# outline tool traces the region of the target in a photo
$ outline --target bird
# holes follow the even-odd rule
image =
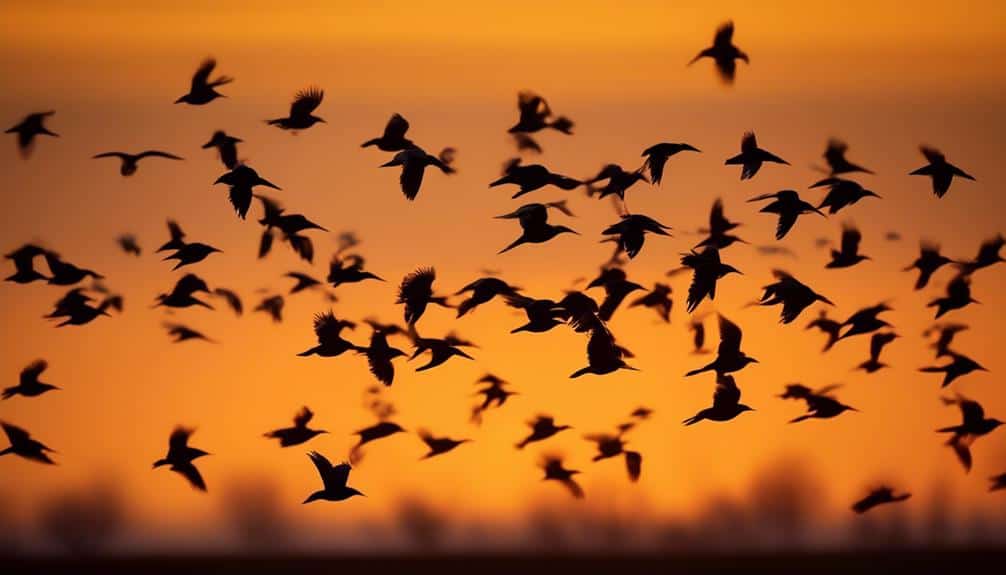
[[[511,396],[519,394],[518,392],[507,389],[508,382],[492,374],[484,374],[476,383],[485,385],[476,392],[476,395],[484,396],[482,402],[475,405],[472,411],[471,421],[477,424],[481,423],[481,419],[482,413],[493,406],[501,408]]]
[[[911,493],[904,493],[899,495],[895,495],[895,491],[892,487],[886,486],[881,486],[872,490],[863,498],[853,503],[850,509],[858,514],[862,514],[879,505],[884,504],[896,503],[907,500],[911,497]]]
[[[543,153],[543,149],[539,143],[530,135],[522,132],[515,132],[511,134],[513,142],[519,152],[527,152],[537,154]]]
[[[894,310],[885,302],[876,305],[861,309],[849,316],[840,326],[849,328],[839,336],[839,340],[858,335],[874,332],[883,328],[892,327],[888,322],[879,318],[879,314]]]
[[[243,304],[237,293],[229,289],[218,287],[212,291],[211,295],[215,297],[219,297],[223,298],[230,309],[234,312],[236,316],[240,317],[243,312]]]
[[[400,284],[396,301],[397,304],[404,304],[404,320],[410,326],[414,326],[422,316],[430,302],[444,307],[452,307],[447,304],[446,297],[434,295],[432,285],[436,277],[435,268],[429,267],[427,268],[420,268],[405,276]]]
[[[487,303],[497,296],[504,297],[517,295],[522,288],[513,286],[496,277],[483,277],[473,281],[457,291],[454,295],[458,296],[470,292],[471,296],[461,302],[456,310],[458,319],[483,304]]]
[[[749,56],[733,44],[734,24],[731,20],[720,25],[715,34],[712,46],[701,51],[689,62],[689,66],[702,59],[707,57],[714,60],[719,76],[724,83],[729,85],[734,82],[736,71],[736,60],[741,60],[749,65]]]
[[[708,371],[715,371],[717,375],[731,373],[741,370],[751,363],[758,363],[757,359],[746,355],[740,348],[742,339],[742,330],[734,323],[721,314],[718,317],[719,321],[720,341],[717,351],[717,357],[711,362],[700,368],[689,371],[684,376],[689,377]]]
[[[320,500],[339,502],[355,496],[364,496],[364,494],[356,489],[347,485],[348,479],[352,467],[347,461],[333,467],[330,461],[318,452],[312,451],[307,454],[318,471],[323,483],[323,488],[312,493],[302,502],[305,504]]]
[[[259,195],[255,195],[263,204],[264,216],[257,222],[264,227],[261,238],[258,256],[261,260],[270,253],[274,239],[275,231],[279,232],[282,238],[300,258],[313,264],[314,250],[312,239],[300,233],[311,230],[329,231],[301,214],[289,214],[275,200]]]
[[[135,236],[131,234],[122,234],[116,238],[116,242],[123,251],[128,254],[133,255],[138,257],[142,255],[142,250]]]
[[[731,420],[746,411],[755,411],[751,406],[740,403],[741,392],[732,376],[724,373],[718,373],[716,387],[713,397],[713,407],[702,409],[693,416],[683,421],[684,425],[689,426],[704,420],[723,422]]]
[[[334,254],[329,266],[329,271],[326,281],[332,285],[332,287],[337,287],[345,283],[356,283],[370,279],[384,281],[382,278],[368,271],[364,271],[365,262],[364,258],[356,254],[351,254],[344,256],[338,254]]]
[[[625,449],[626,443],[622,436],[632,426],[621,426],[617,434],[594,434],[585,436],[586,439],[597,444],[597,453],[591,460],[595,462],[623,454],[630,481],[637,482],[641,474],[642,457],[639,452]]]
[[[670,296],[672,292],[672,288],[667,284],[655,282],[652,290],[629,303],[629,308],[641,306],[655,310],[663,322],[670,323],[670,316],[673,306],[673,302]]]
[[[792,386],[787,387],[787,392],[779,397],[800,399],[806,402],[808,412],[789,421],[789,423],[796,423],[815,418],[826,419],[833,418],[847,411],[859,411],[855,408],[844,404],[827,393],[838,386],[834,385],[815,391],[808,390],[803,393],[792,393]]]
[[[5,388],[2,393],[2,399],[6,400],[18,395],[26,397],[37,397],[49,391],[62,389],[58,387],[39,381],[39,377],[48,367],[48,363],[42,359],[34,361],[24,368],[20,372],[18,385]]]
[[[927,160],[928,164],[911,172],[908,175],[917,175],[930,177],[932,181],[932,189],[937,198],[943,198],[948,191],[954,177],[975,181],[975,177],[947,161],[945,155],[937,149],[927,146],[920,146],[920,151]]]
[[[392,385],[395,373],[392,359],[407,355],[404,351],[390,346],[387,341],[387,334],[385,330],[373,328],[369,344],[359,352],[366,355],[371,373],[383,384],[387,386]]]
[[[418,195],[427,166],[434,166],[447,175],[453,174],[457,171],[452,165],[455,152],[453,148],[444,148],[438,156],[433,156],[419,147],[413,146],[396,153],[392,159],[378,167],[392,167],[401,166],[400,183],[401,191],[409,201],[413,201]]]
[[[676,143],[662,142],[649,147],[642,152],[641,156],[646,158],[644,165],[645,169],[649,171],[650,177],[650,181],[655,185],[661,185],[665,164],[669,158],[681,152],[689,151],[702,153],[702,151],[689,144],[685,143]]]
[[[173,260],[178,260],[177,264],[171,270],[173,271],[185,266],[191,265],[202,261],[210,255],[216,253],[222,253],[222,251],[210,245],[198,242],[187,243],[173,253],[163,258],[162,261]]]
[[[953,263],[953,260],[941,254],[939,245],[931,242],[923,241],[920,244],[920,255],[912,264],[904,268],[906,272],[915,269],[919,269],[919,275],[914,287],[915,290],[919,290],[927,286],[933,274],[939,269],[945,265]]]
[[[890,367],[886,364],[879,361],[880,355],[884,347],[891,343],[900,336],[893,332],[876,332],[871,336],[870,347],[870,358],[857,366],[857,369],[861,369],[868,373],[873,373],[885,367]]]
[[[827,311],[822,309],[819,314],[818,318],[810,322],[806,327],[807,330],[816,328],[828,335],[828,339],[822,351],[826,353],[839,339],[843,324],[837,321],[827,317]]]
[[[747,200],[751,202],[762,201],[769,199],[774,200],[763,207],[758,212],[777,214],[778,218],[775,239],[782,240],[792,228],[800,215],[814,213],[826,217],[824,213],[809,203],[802,200],[796,190],[782,190],[774,193],[760,195]]]
[[[589,333],[600,320],[598,316],[599,308],[597,302],[587,295],[579,291],[567,291],[564,296],[558,303],[558,307],[565,312],[566,322],[578,333]]]
[[[937,307],[935,318],[938,319],[950,311],[960,309],[972,303],[981,303],[971,296],[971,290],[970,286],[971,280],[969,275],[962,273],[956,276],[948,283],[945,296],[934,299],[927,304],[927,307]]]
[[[859,253],[859,247],[862,237],[861,233],[857,228],[850,224],[846,223],[842,228],[841,243],[841,250],[831,250],[831,261],[827,263],[825,267],[829,269],[835,269],[851,267],[865,260],[870,260],[870,257]]]
[[[818,301],[834,307],[834,302],[817,293],[785,271],[777,269],[772,272],[777,281],[762,288],[764,292],[758,304],[762,306],[783,305],[780,320],[783,324],[792,323],[808,307]]]
[[[291,289],[289,293],[290,295],[298,293],[305,290],[316,288],[321,285],[321,281],[308,274],[300,272],[287,272],[283,277],[296,280],[295,284]]]
[[[30,460],[46,464],[55,465],[56,463],[50,458],[49,453],[55,453],[57,452],[44,444],[32,438],[27,430],[6,422],[0,421],[0,425],[7,437],[10,444],[9,446],[0,451],[0,456],[11,454],[17,455]]]
[[[882,198],[877,194],[854,181],[836,177],[829,177],[814,184],[810,187],[828,187],[828,192],[817,209],[828,208],[828,214],[834,214],[849,206],[857,203],[862,199],[867,197]]]
[[[537,299],[517,294],[503,296],[506,304],[511,307],[523,310],[527,318],[527,322],[519,327],[509,330],[511,334],[522,332],[542,333],[548,331],[557,326],[566,322],[569,316],[568,312],[554,300],[546,299]]]
[[[79,267],[71,263],[63,261],[58,254],[51,251],[46,251],[43,255],[50,270],[51,276],[47,281],[48,284],[62,286],[74,285],[88,278],[97,279],[104,279],[104,276],[92,270]]]
[[[548,415],[539,415],[535,418],[527,423],[531,428],[531,433],[524,438],[514,446],[518,449],[523,449],[531,443],[542,441],[551,437],[562,431],[573,428],[568,425],[556,425],[553,417]]]
[[[704,348],[705,338],[705,328],[702,316],[692,317],[689,323],[688,329],[693,335],[692,340],[693,346],[692,355],[700,355],[710,353]]]
[[[584,367],[573,372],[569,377],[577,378],[587,374],[604,375],[615,372],[620,369],[638,371],[638,369],[627,364],[623,358],[627,357],[624,349],[616,344],[614,337],[600,318],[595,315],[590,322],[589,337],[587,348],[588,366]]]
[[[47,250],[35,244],[26,244],[11,252],[7,253],[4,257],[12,261],[15,267],[15,273],[5,278],[5,281],[21,284],[25,284],[37,281],[47,281],[51,278],[42,274],[34,268],[35,257],[47,255]]]
[[[956,398],[941,398],[945,405],[957,405],[962,415],[962,421],[960,425],[946,427],[938,429],[937,433],[948,433],[952,434],[946,445],[952,448],[965,470],[969,472],[972,466],[972,455],[969,448],[975,440],[995,430],[1006,422],[993,418],[987,418],[983,408],[978,402],[957,394]]]
[[[572,135],[573,122],[565,116],[555,116],[546,100],[541,96],[529,91],[520,91],[518,95],[518,102],[519,118],[517,123],[508,130],[509,133],[533,133],[548,128],[555,130],[568,135]]]
[[[567,489],[575,499],[582,499],[585,497],[583,489],[572,477],[581,472],[577,470],[566,469],[563,465],[562,459],[554,456],[546,456],[542,462],[541,467],[545,473],[543,480],[552,480],[557,481]]]
[[[307,129],[319,122],[326,123],[325,119],[312,115],[322,102],[324,95],[324,91],[316,87],[311,87],[297,92],[294,100],[291,105],[288,116],[265,121],[269,125],[276,126],[281,129],[295,132]]]
[[[433,436],[428,430],[418,430],[418,434],[421,440],[425,443],[429,450],[424,456],[420,458],[422,460],[431,458],[451,451],[460,445],[473,441],[470,439],[454,439],[447,437],[439,437]]]
[[[949,323],[947,324],[937,324],[927,329],[923,332],[923,336],[927,337],[934,331],[938,333],[937,340],[930,346],[936,350],[936,357],[938,358],[950,355],[951,351],[950,346],[957,334],[961,332],[970,329],[968,325],[956,323]]]
[[[615,237],[617,243],[626,253],[631,260],[642,250],[646,232],[671,237],[668,232],[671,228],[647,216],[639,214],[626,214],[621,216],[620,221],[607,227],[602,231],[602,235]]]
[[[89,304],[91,300],[88,296],[80,297],[78,292],[71,291],[58,302],[55,311],[47,316],[52,318],[65,317],[66,319],[60,323],[56,324],[56,327],[63,327],[69,325],[79,326],[88,324],[101,316],[111,316],[106,310],[113,308],[121,312],[123,303],[121,296],[110,296],[103,299],[96,307]]]
[[[351,459],[358,459],[362,446],[373,441],[385,438],[398,433],[403,433],[406,431],[399,425],[389,421],[382,420],[376,424],[356,431],[353,434],[359,436],[359,439],[352,449],[350,455]]]
[[[26,116],[19,123],[5,131],[5,133],[12,134],[17,134],[17,143],[19,152],[22,158],[27,159],[31,154],[33,150],[36,137],[40,135],[45,135],[53,137],[59,137],[59,135],[46,128],[44,124],[45,120],[55,114],[55,110],[38,113],[33,113]]]
[[[587,285],[587,289],[598,287],[603,287],[605,292],[605,298],[599,307],[597,313],[599,319],[605,322],[609,321],[620,304],[632,292],[645,289],[643,286],[628,280],[625,271],[618,267],[607,267],[602,269],[600,274]]]
[[[731,221],[725,217],[723,203],[721,198],[717,198],[714,202],[710,212],[708,228],[700,229],[698,233],[709,234],[706,238],[695,246],[697,248],[711,246],[721,250],[726,248],[736,243],[748,243],[744,240],[734,235],[728,233],[742,224]]]
[[[275,429],[264,434],[266,438],[279,440],[280,447],[288,447],[302,444],[312,439],[318,435],[328,433],[328,431],[319,429],[312,429],[307,426],[315,414],[305,405],[295,415],[293,419],[294,426],[290,427]]]
[[[581,181],[567,176],[552,172],[544,166],[539,164],[522,165],[520,158],[515,158],[506,164],[504,168],[504,175],[489,184],[489,188],[510,184],[518,185],[520,189],[510,197],[515,199],[526,194],[550,185],[568,191],[583,185]]]
[[[251,205],[254,187],[263,186],[278,190],[282,188],[259,176],[255,170],[246,164],[240,164],[219,177],[213,184],[224,184],[229,186],[229,199],[237,214],[243,221]]]
[[[186,243],[183,239],[187,236],[180,226],[176,221],[169,219],[167,223],[170,239],[157,249],[156,253],[173,250],[180,250]]]
[[[172,343],[179,343],[190,340],[201,340],[213,343],[213,340],[202,333],[186,326],[182,324],[170,322],[165,322],[163,325],[168,332],[169,336],[173,337]]]
[[[361,144],[363,148],[375,146],[380,150],[388,152],[392,152],[399,151],[414,147],[414,143],[405,136],[410,127],[409,122],[400,114],[394,113],[388,121],[381,136],[368,140]]]
[[[416,369],[417,372],[428,370],[443,364],[449,359],[456,356],[471,360],[475,359],[462,350],[459,346],[467,344],[467,342],[460,342],[452,340],[450,337],[442,339],[421,337],[413,332],[413,343],[415,348],[409,360],[413,360],[426,351],[430,351],[430,358],[429,362]]]
[[[209,58],[202,62],[192,78],[190,89],[188,93],[180,97],[174,102],[175,104],[184,103],[191,105],[204,105],[214,100],[219,97],[226,97],[218,92],[214,88],[233,82],[233,78],[226,76],[220,76],[210,81],[210,75],[216,66],[216,60]]]
[[[522,230],[521,235],[513,242],[498,252],[500,254],[507,252],[520,245],[527,243],[544,243],[561,234],[566,233],[579,234],[574,230],[564,225],[553,225],[548,223],[548,206],[540,203],[525,204],[513,212],[497,216],[496,219],[518,219]]]
[[[991,484],[989,490],[990,491],[997,491],[1006,489],[1006,473],[1003,473],[996,476],[990,477]]]
[[[781,158],[769,152],[758,147],[756,137],[754,132],[746,132],[742,138],[741,147],[741,153],[726,160],[725,165],[742,165],[741,180],[745,180],[753,178],[759,171],[763,163],[767,162],[788,165],[790,164]]]
[[[607,180],[606,184],[597,191],[598,200],[613,195],[617,196],[620,200],[624,201],[627,190],[635,184],[641,181],[648,182],[647,178],[643,173],[642,169],[635,170],[630,172],[615,164],[607,164],[593,177],[583,182],[586,185],[590,186],[602,181]]]
[[[234,137],[221,130],[217,130],[213,134],[210,140],[202,146],[202,149],[216,148],[220,160],[226,169],[232,170],[240,164],[238,157],[237,144],[244,142],[240,138]]]
[[[926,373],[944,373],[944,378],[940,387],[946,387],[958,378],[976,371],[990,371],[981,365],[976,361],[965,355],[949,350],[947,354],[951,359],[950,363],[939,366],[929,366],[920,368],[919,371]]]
[[[196,429],[177,426],[169,436],[169,447],[166,457],[153,462],[153,469],[167,465],[171,471],[175,471],[187,479],[194,489],[206,492],[207,488],[204,480],[198,469],[194,465],[193,461],[210,453],[200,449],[191,447],[187,444]]]
[[[832,138],[828,140],[825,152],[822,155],[828,164],[830,176],[857,172],[869,174],[874,174],[871,170],[851,162],[846,159],[845,155],[849,147],[847,143],[836,138]]]
[[[209,294],[210,292],[206,282],[194,274],[187,274],[177,281],[171,292],[164,294],[159,294],[156,299],[157,303],[154,307],[163,306],[175,308],[182,308],[194,306],[199,306],[213,310],[212,306],[196,298],[193,294],[200,292]]]
[[[962,272],[971,274],[980,269],[982,269],[998,263],[1006,261],[1000,254],[1002,248],[1006,243],[1006,238],[1001,233],[995,237],[987,240],[982,243],[975,259],[961,264]]]
[[[136,154],[132,154],[116,151],[100,153],[93,156],[93,159],[97,159],[113,157],[117,158],[121,161],[120,174],[127,177],[133,175],[137,170],[138,166],[138,162],[142,159],[150,157],[156,157],[175,160],[183,160],[184,158],[167,152],[156,150],[147,150]]]
[[[687,254],[682,254],[681,262],[683,266],[693,270],[693,278],[688,290],[687,303],[687,310],[690,314],[696,309],[703,299],[708,298],[712,302],[715,298],[717,282],[728,274],[733,273],[742,274],[739,270],[729,265],[722,263],[718,249],[712,246],[706,246],[701,253],[694,250]]]
[[[340,336],[344,328],[354,329],[355,324],[349,321],[337,319],[331,310],[327,312],[316,314],[313,321],[313,328],[319,344],[297,355],[303,357],[314,355],[321,357],[336,357],[348,351],[364,351],[365,349],[353,344]]]

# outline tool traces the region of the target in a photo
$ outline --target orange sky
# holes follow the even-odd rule
[[[911,292],[912,277],[898,270],[913,260],[920,237],[939,239],[950,256],[971,257],[981,240],[1003,230],[1003,68],[988,66],[1005,52],[1002,2],[918,3],[907,13],[893,2],[776,2],[711,2],[689,7],[664,2],[434,3],[381,2],[352,7],[300,1],[297,12],[251,1],[206,12],[190,1],[140,8],[130,3],[12,2],[0,8],[13,31],[0,39],[0,69],[8,84],[0,99],[0,118],[11,125],[31,110],[57,109],[49,125],[62,138],[42,141],[29,162],[18,159],[12,141],[0,161],[7,216],[0,238],[5,253],[26,241],[42,241],[75,263],[95,268],[126,298],[126,314],[81,328],[54,329],[39,318],[63,292],[43,285],[1,285],[3,385],[14,385],[19,369],[38,356],[49,359],[48,381],[66,389],[38,399],[17,398],[0,404],[0,418],[26,427],[60,452],[58,469],[1,459],[0,494],[18,493],[23,513],[43,494],[109,472],[122,479],[138,516],[151,524],[190,524],[217,517],[216,489],[227,477],[252,472],[276,477],[294,516],[308,524],[386,518],[400,497],[417,493],[462,515],[510,520],[538,501],[565,502],[565,492],[539,481],[538,450],[513,451],[529,416],[547,410],[578,429],[544,444],[583,471],[589,504],[627,510],[645,500],[656,515],[687,516],[714,492],[739,493],[765,460],[796,453],[830,482],[829,512],[837,513],[869,483],[886,478],[921,493],[943,479],[972,507],[986,505],[985,476],[1006,471],[1006,432],[978,441],[975,471],[966,477],[933,430],[959,417],[938,402],[938,379],[914,371],[932,359],[920,335],[931,319],[923,304],[940,292],[950,272],[942,272],[924,294]],[[198,148],[219,127],[246,140],[240,155],[284,189],[274,197],[332,230],[355,230],[372,271],[392,281],[341,287],[335,310],[341,317],[398,319],[394,296],[397,279],[418,266],[436,265],[440,291],[455,291],[490,266],[536,297],[554,297],[608,256],[598,232],[616,218],[609,205],[572,193],[573,226],[585,235],[493,255],[516,236],[516,226],[490,218],[519,206],[504,191],[485,189],[512,152],[504,131],[515,119],[515,93],[533,87],[578,123],[574,138],[544,135],[542,164],[584,178],[609,161],[635,168],[641,150],[659,140],[688,141],[705,153],[672,161],[663,188],[633,187],[629,206],[675,227],[674,239],[654,238],[627,270],[631,279],[648,286],[676,263],[717,196],[750,242],[770,244],[774,221],[743,201],[757,194],[810,184],[826,138],[838,135],[852,144],[850,156],[878,172],[863,182],[882,195],[827,220],[802,220],[785,242],[801,259],[765,259],[743,245],[723,254],[746,275],[725,280],[715,306],[745,328],[746,350],[762,362],[737,376],[746,402],[759,410],[728,424],[679,425],[712,398],[712,378],[682,379],[700,360],[688,355],[683,278],[673,280],[676,307],[669,328],[640,310],[620,310],[611,328],[636,354],[640,372],[567,380],[584,361],[585,339],[566,330],[510,337],[521,319],[497,301],[460,320],[433,308],[419,325],[432,336],[454,329],[479,343],[475,362],[455,362],[419,375],[402,363],[388,395],[398,407],[400,424],[476,440],[441,459],[416,463],[424,448],[413,434],[378,443],[353,473],[352,482],[371,497],[333,506],[299,506],[318,480],[304,453],[310,447],[339,459],[370,417],[359,404],[372,381],[362,358],[295,358],[312,343],[311,316],[328,305],[312,294],[288,297],[285,323],[273,326],[265,316],[185,310],[176,316],[224,343],[170,346],[150,302],[179,276],[150,254],[135,260],[116,250],[115,235],[132,231],[149,252],[165,240],[164,218],[176,217],[192,238],[225,250],[192,270],[214,285],[235,288],[254,306],[258,289],[285,290],[284,271],[308,270],[282,245],[264,263],[255,260],[259,226],[235,219],[222,189],[209,185],[222,172],[214,155]],[[821,357],[822,335],[801,330],[816,308],[791,326],[778,326],[776,309],[745,308],[775,267],[785,268],[838,303],[837,317],[889,298],[900,339],[884,352],[891,369],[869,377],[849,369],[867,357],[868,339],[852,340]],[[979,273],[973,293],[982,303],[949,316],[972,325],[958,345],[990,369],[954,384],[1003,417],[1004,267]],[[358,149],[395,111],[410,119],[413,138],[429,149],[458,147],[458,176],[430,174],[416,203],[405,202],[382,153]],[[630,437],[646,458],[641,482],[630,487],[619,462],[589,463],[592,448],[579,433],[607,430],[642,403],[657,413]],[[816,385],[845,381],[840,397],[863,412],[794,429],[784,423],[801,409],[773,396],[794,379]],[[176,422],[199,426],[194,443],[215,454],[200,463],[211,493],[198,495],[172,473],[149,470]],[[684,66],[728,16],[737,22],[736,42],[752,55],[732,91],[720,86],[708,65]],[[979,180],[956,184],[942,201],[933,197],[925,180],[904,175],[923,164],[916,148],[922,141],[939,147]],[[312,83],[327,89],[319,114],[330,122],[293,137],[260,122],[284,112],[293,92]],[[201,108],[173,106],[200,59],[212,53],[235,82],[223,91],[230,97]],[[522,394],[476,429],[467,423],[473,381],[488,369],[511,381]],[[824,270],[826,254],[812,246],[820,235],[837,239],[841,222],[852,219],[864,230],[863,250],[876,260],[846,271]],[[750,183],[722,165],[748,128],[793,167],[769,166]],[[304,403],[333,434],[283,452],[259,435],[284,423]],[[186,163],[149,161],[133,178],[122,179],[111,162],[88,159],[99,151],[152,147],[178,152]],[[322,276],[335,241],[318,235],[315,275]],[[560,199],[560,192],[535,192],[527,201]],[[887,243],[882,235],[893,228],[905,239]],[[589,500],[592,487],[605,492],[603,501]]]

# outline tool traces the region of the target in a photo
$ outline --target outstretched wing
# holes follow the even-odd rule
[[[718,28],[714,37],[714,46],[719,48],[732,46],[732,38],[734,31],[734,25],[733,21],[727,21]]]
[[[308,116],[319,106],[323,99],[324,95],[324,91],[316,87],[312,87],[298,92],[294,101],[291,105],[290,114],[290,118]]]
[[[209,77],[216,65],[216,61],[212,58],[209,58],[203,61],[193,76],[191,83],[191,88],[193,92],[197,91],[209,83]]]
[[[332,490],[344,485],[345,483],[340,484],[334,481],[334,469],[330,461],[318,452],[312,451],[307,454],[316,468],[322,480],[325,490]]]
[[[169,159],[179,160],[183,160],[184,158],[170,153],[157,150],[149,150],[142,152],[136,156],[137,160],[148,157],[157,157]]]
[[[193,463],[189,462],[182,464],[176,464],[171,466],[171,470],[180,474],[188,480],[193,487],[201,491],[208,491],[204,480],[200,473]]]
[[[42,359],[40,359],[33,362],[23,369],[20,374],[20,381],[21,385],[29,384],[37,382],[39,376],[47,369],[48,365],[46,361]]]
[[[383,138],[386,139],[398,140],[403,138],[410,127],[408,122],[404,117],[397,113],[396,112],[389,120],[384,130]]]
[[[722,315],[719,315],[720,345],[719,343],[718,354],[722,356],[730,356],[738,354],[740,350],[742,335],[741,329],[734,323]]]
[[[848,226],[843,229],[841,240],[841,252],[844,254],[857,254],[862,235],[856,227]]]
[[[295,425],[298,427],[302,427],[307,425],[313,417],[314,413],[305,405],[295,416],[293,420]]]

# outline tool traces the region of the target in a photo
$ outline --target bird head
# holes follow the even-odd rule
[[[1005,424],[1006,424],[1006,422],[996,419],[993,418],[989,420],[989,421],[991,428],[994,429]]]
[[[746,365],[752,363],[760,363],[757,359],[747,356],[742,357],[742,362]]]

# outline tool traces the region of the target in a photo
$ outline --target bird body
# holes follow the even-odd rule
[[[732,376],[724,373],[718,373],[716,389],[714,393],[712,407],[706,408],[699,411],[694,416],[683,421],[684,425],[689,426],[704,420],[723,422],[732,420],[742,413],[755,410],[747,405],[740,403],[741,392]]]
[[[414,146],[413,142],[407,138],[405,136],[410,126],[407,120],[401,115],[397,113],[390,118],[385,127],[383,133],[380,137],[368,140],[361,144],[363,148],[374,146],[383,151],[392,152],[400,151]]]
[[[621,220],[602,231],[602,235],[614,236],[618,244],[632,260],[643,248],[645,233],[651,233],[664,236],[671,236],[667,231],[671,228],[647,216],[639,214],[627,214],[621,216]]]
[[[311,87],[297,93],[290,109],[288,116],[267,120],[266,124],[275,126],[281,129],[295,132],[307,129],[320,122],[325,123],[324,119],[313,114],[324,98],[324,91],[316,87]]]
[[[716,359],[702,367],[688,372],[684,376],[689,377],[708,371],[715,371],[718,376],[729,373],[739,371],[751,363],[759,363],[756,359],[746,355],[741,349],[742,331],[738,326],[723,315],[719,315],[720,343],[718,347]]]
[[[306,442],[320,434],[329,433],[325,430],[312,429],[307,426],[314,414],[309,408],[305,406],[296,414],[293,420],[294,424],[292,427],[282,428],[273,430],[264,434],[265,438],[278,439],[281,447],[288,447],[302,444]]]
[[[789,165],[789,163],[781,158],[765,150],[758,147],[757,141],[754,132],[746,132],[742,138],[741,153],[726,160],[725,165],[742,165],[741,180],[745,180],[753,178],[759,171],[764,163],[775,163]]]
[[[919,372],[932,373],[944,373],[944,378],[940,387],[946,387],[952,383],[957,379],[976,371],[989,371],[976,361],[962,354],[950,351],[946,354],[951,357],[951,362],[941,366],[931,366],[920,368]]]
[[[1006,423],[998,419],[986,417],[983,407],[977,401],[971,400],[959,394],[954,398],[942,398],[945,405],[957,405],[962,415],[962,424],[954,426],[946,427],[937,430],[938,433],[948,433],[952,434],[946,445],[952,448],[967,473],[972,468],[972,456],[970,448],[974,441],[981,437],[990,433]]]
[[[859,253],[859,247],[862,237],[860,231],[851,225],[847,224],[843,226],[841,241],[841,250],[831,250],[831,261],[827,263],[825,267],[829,269],[835,269],[851,267],[865,260],[871,259],[870,257]]]
[[[490,183],[488,187],[493,187],[510,184],[519,185],[519,190],[513,194],[512,199],[515,199],[526,194],[550,185],[566,190],[572,190],[584,183],[576,179],[549,171],[545,166],[538,164],[521,165],[518,158],[507,165],[504,175]]]
[[[410,202],[417,197],[422,183],[426,168],[430,165],[440,169],[442,173],[449,175],[457,171],[451,166],[454,152],[453,148],[446,148],[442,150],[439,156],[434,156],[417,147],[413,146],[398,152],[390,161],[383,164],[379,167],[392,167],[401,166],[400,183],[401,191]]]
[[[927,286],[932,275],[939,269],[945,265],[954,261],[940,253],[939,245],[923,241],[920,245],[920,255],[911,265],[904,268],[904,271],[919,270],[919,275],[914,287],[915,290],[919,290]]]
[[[975,177],[947,161],[945,155],[937,149],[921,145],[920,150],[928,162],[927,165],[913,171],[908,175],[919,175],[931,178],[933,193],[939,198],[943,198],[948,191],[954,177],[975,181]]]
[[[775,240],[782,240],[792,228],[800,215],[814,212],[824,217],[824,213],[807,202],[803,201],[795,190],[783,190],[775,193],[760,195],[748,200],[748,202],[761,201],[769,199],[774,200],[761,208],[759,212],[779,215],[776,231]]]
[[[437,437],[424,430],[418,432],[421,439],[427,446],[429,450],[421,459],[428,459],[451,451],[460,445],[473,441],[470,439],[454,439],[447,437]]]
[[[742,273],[732,266],[722,263],[720,257],[718,249],[712,246],[706,246],[701,253],[693,250],[688,254],[683,254],[681,261],[682,265],[693,270],[693,278],[689,288],[687,299],[687,310],[690,314],[696,309],[703,299],[707,298],[711,301],[715,299],[717,281],[731,273]]]
[[[546,457],[542,467],[545,473],[543,480],[552,480],[557,481],[561,484],[577,499],[581,499],[585,497],[582,487],[573,479],[574,475],[579,474],[581,471],[568,469],[564,467],[561,459],[554,457]]]
[[[549,438],[564,430],[571,429],[570,425],[556,425],[553,417],[544,415],[540,415],[528,423],[531,428],[531,433],[516,444],[516,449],[523,449],[532,442],[539,442]]]
[[[548,223],[548,205],[536,203],[525,205],[513,212],[498,216],[497,219],[518,219],[522,230],[521,236],[516,240],[498,252],[500,254],[507,252],[520,245],[527,243],[544,243],[563,233],[579,234],[574,230],[563,225],[553,225]]]
[[[229,135],[221,130],[214,132],[214,133],[209,141],[201,147],[203,149],[216,148],[220,159],[223,164],[228,170],[232,170],[238,166],[239,162],[237,148],[237,144],[244,141],[240,139]]]
[[[829,190],[822,202],[818,205],[818,209],[828,208],[828,214],[834,214],[849,206],[856,204],[862,199],[868,197],[880,198],[882,197],[870,190],[864,188],[858,183],[851,180],[835,177],[831,177],[820,181],[810,187],[818,187],[827,186]]]
[[[56,464],[48,454],[56,452],[44,444],[32,438],[28,431],[16,426],[5,422],[0,421],[0,426],[7,437],[10,444],[7,448],[0,450],[0,456],[11,454],[19,456],[37,462],[52,465]]]
[[[253,195],[253,189],[257,186],[263,186],[278,190],[282,190],[278,186],[259,176],[257,172],[246,164],[239,164],[228,172],[219,177],[213,184],[224,184],[229,186],[229,199],[239,217],[244,220],[250,207]]]
[[[804,309],[819,301],[829,305],[835,306],[829,299],[817,293],[783,270],[773,270],[773,275],[778,279],[775,283],[763,286],[764,293],[758,303],[763,306],[782,305],[780,322],[786,324],[790,323],[796,319]]]
[[[34,148],[34,143],[37,136],[44,135],[55,137],[60,136],[44,126],[45,119],[55,114],[54,110],[45,112],[28,114],[21,122],[6,130],[5,133],[12,134],[17,134],[17,143],[19,152],[22,158],[28,158],[31,154]]]
[[[523,91],[518,94],[519,121],[507,131],[511,133],[533,133],[548,128],[555,130],[568,135],[572,135],[573,122],[564,116],[554,116],[546,100],[533,92]]]
[[[37,281],[49,281],[51,278],[40,273],[34,267],[35,258],[39,256],[45,256],[48,252],[42,247],[32,244],[26,244],[9,253],[5,254],[5,259],[11,260],[15,266],[15,273],[5,278],[5,281],[21,284],[25,284]]]
[[[457,317],[462,317],[480,305],[487,303],[497,296],[504,297],[518,295],[520,287],[511,286],[501,279],[493,277],[482,277],[468,284],[454,294],[461,295],[465,293],[471,293],[470,297],[458,305]]]
[[[348,479],[352,466],[346,462],[333,466],[328,459],[319,453],[312,451],[308,455],[321,477],[323,484],[323,489],[311,493],[303,503],[305,504],[320,500],[337,502],[345,500],[355,496],[364,496],[361,492],[347,485]]]

